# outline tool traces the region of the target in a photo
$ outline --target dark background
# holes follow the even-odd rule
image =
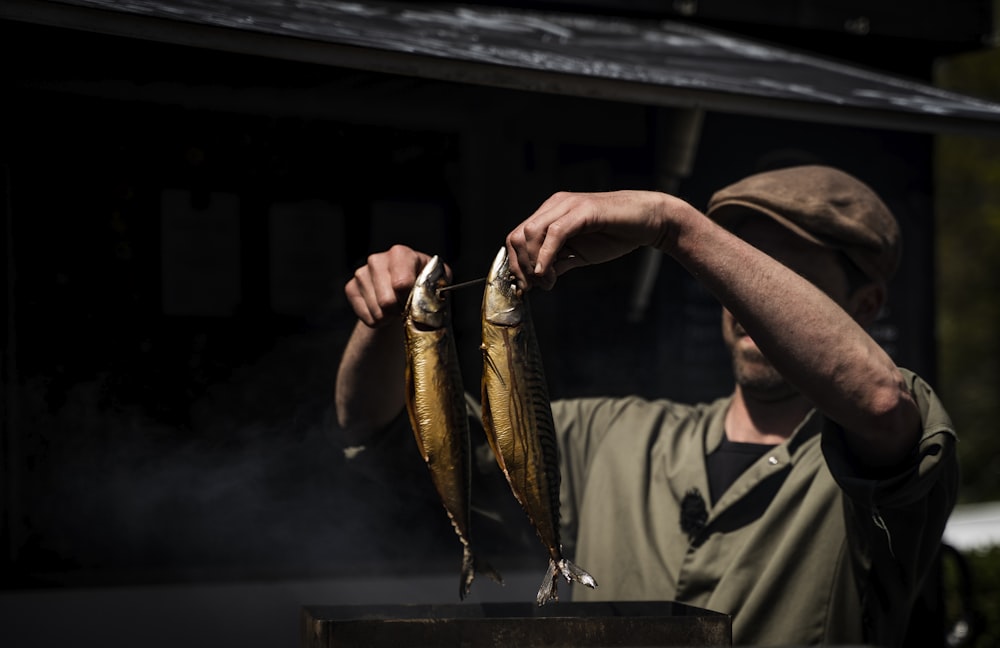
[[[363,454],[349,461],[338,441],[331,401],[336,362],[354,322],[341,288],[367,254],[399,241],[442,255],[460,280],[482,276],[507,231],[555,191],[661,187],[658,129],[680,116],[672,109],[444,82],[116,37],[57,27],[0,21],[7,98],[2,112],[5,259],[3,588],[10,593],[325,579],[371,583],[382,577],[441,578],[448,584],[415,594],[401,585],[358,597],[397,601],[452,595],[460,549],[414,454],[386,466]],[[564,276],[556,290],[531,296],[552,396],[634,393],[693,401],[722,396],[731,386],[714,300],[667,258],[659,270],[648,308],[630,318],[641,254]],[[838,165],[873,185],[902,221],[905,254],[889,308],[873,333],[900,363],[934,379],[932,137],[931,133],[706,112],[689,175],[677,178],[676,193],[701,208],[714,190],[751,172],[802,160]],[[546,7],[698,21],[925,80],[936,56],[979,48],[988,29],[986,3],[930,4],[878,3],[866,32],[823,2],[788,2],[788,11],[746,12],[742,3],[699,3],[694,14],[643,3],[547,3]],[[515,512],[505,524],[482,519],[495,565],[536,582],[545,563],[536,541]],[[478,290],[455,293],[455,323],[467,387],[478,392]],[[352,597],[337,587],[323,597]],[[911,15],[909,32],[895,19]]]

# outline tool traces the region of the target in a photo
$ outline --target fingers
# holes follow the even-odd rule
[[[369,256],[366,264],[357,269],[353,277],[345,286],[345,294],[350,305],[359,319],[369,327],[377,327],[389,320],[399,316],[418,275],[430,257],[405,246],[397,245],[386,251]]]
[[[556,193],[509,235],[507,241],[509,257],[517,262],[512,268],[524,286],[538,286],[548,289],[554,285],[557,277],[574,268],[610,261],[643,246],[651,245],[661,249],[677,219],[702,215],[682,201],[659,192],[635,190],[593,193]]]
[[[536,286],[548,290],[554,285],[560,270],[576,266],[573,264],[556,264],[557,260],[566,260],[570,253],[563,250],[566,241],[576,229],[575,220],[568,218],[580,201],[574,194],[559,192],[550,197],[532,215],[513,230],[507,237],[508,256],[512,272],[525,287]]]
[[[362,266],[356,270],[354,276],[345,286],[345,295],[352,309],[360,320],[369,327],[374,326],[376,321],[381,315],[381,308],[374,308],[370,305],[375,301],[369,298],[373,294],[372,283],[367,266]]]

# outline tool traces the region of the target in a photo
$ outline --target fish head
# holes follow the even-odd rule
[[[447,325],[448,311],[448,301],[447,292],[441,293],[439,289],[448,285],[444,264],[436,254],[425,265],[419,274],[409,296],[406,308],[406,316],[413,321],[428,328],[442,328]]]
[[[524,308],[523,291],[514,275],[510,269],[506,246],[500,248],[489,270],[483,301],[483,319],[492,323],[505,326],[514,326],[521,323],[524,318]]]

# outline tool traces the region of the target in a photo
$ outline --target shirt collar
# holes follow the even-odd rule
[[[813,408],[804,418],[786,440],[774,448],[774,452],[781,454],[779,458],[785,461],[793,462],[799,450],[805,442],[819,434],[823,426],[824,417]],[[714,408],[707,427],[705,446],[706,455],[717,450],[725,437],[725,422],[726,414],[732,403],[732,395],[720,400],[719,407]]]

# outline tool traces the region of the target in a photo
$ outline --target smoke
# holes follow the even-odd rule
[[[337,336],[313,333],[280,338],[272,350],[205,387],[189,404],[183,416],[156,416],[160,409],[149,404],[123,402],[123,377],[106,371],[75,383],[56,396],[52,379],[32,378],[22,387],[20,492],[21,520],[17,560],[20,571],[41,580],[103,579],[120,580],[257,575],[300,575],[389,570],[414,557],[433,565],[435,555],[457,556],[458,547],[416,452],[388,466],[365,460],[347,461],[337,440],[332,407],[333,376],[339,351]]]

